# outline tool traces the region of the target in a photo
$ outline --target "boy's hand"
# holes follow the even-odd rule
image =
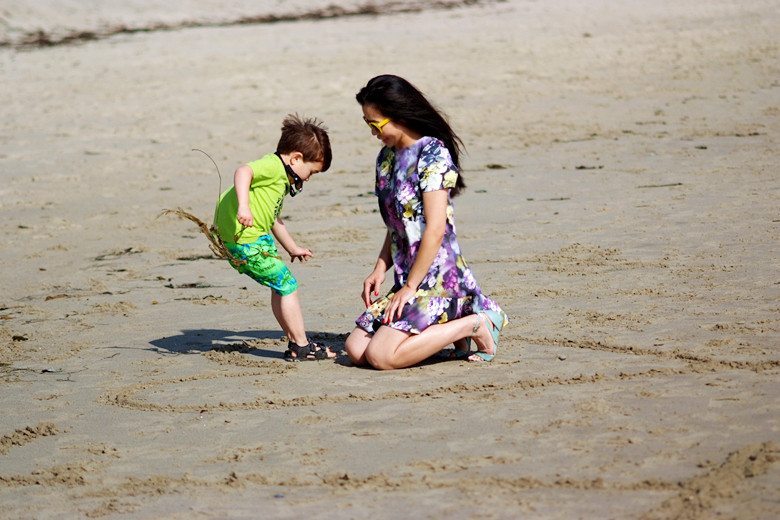
[[[253,224],[253,217],[251,212],[248,208],[242,207],[238,207],[237,218],[238,222],[247,227],[251,227]]]
[[[297,247],[287,252],[291,255],[291,261],[293,264],[296,258],[301,262],[306,261],[314,255],[311,250],[304,248]]]

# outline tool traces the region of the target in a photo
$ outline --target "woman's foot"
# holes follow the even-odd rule
[[[454,347],[453,349],[443,350],[439,355],[440,358],[451,360],[464,360],[470,355],[470,338],[463,338],[453,343]]]
[[[495,326],[486,314],[480,313],[475,316],[474,326],[471,337],[477,345],[477,352],[468,357],[468,361],[475,362],[484,362],[491,361],[496,353],[496,344],[491,329]]]

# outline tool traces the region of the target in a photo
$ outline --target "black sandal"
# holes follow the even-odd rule
[[[325,359],[330,359],[328,355],[328,347],[319,344],[315,342],[311,342],[306,345],[298,345],[290,341],[288,344],[288,349],[284,353],[284,359],[291,362],[298,361],[317,361]]]

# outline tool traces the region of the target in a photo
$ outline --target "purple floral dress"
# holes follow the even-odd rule
[[[358,327],[372,334],[382,325],[382,315],[394,293],[404,285],[416,257],[425,226],[422,193],[455,187],[458,173],[447,148],[441,140],[431,137],[423,137],[411,146],[400,150],[384,147],[378,155],[376,173],[376,191],[381,215],[391,235],[391,250],[394,272],[394,287],[388,295],[377,300],[355,321]],[[483,295],[472,272],[461,255],[456,233],[452,200],[448,199],[445,233],[438,253],[411,302],[404,306],[400,319],[389,323],[389,327],[413,333],[420,333],[432,324],[442,323],[484,310],[495,310],[506,320],[505,314],[495,302]]]

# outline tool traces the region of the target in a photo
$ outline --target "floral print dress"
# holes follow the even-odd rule
[[[380,212],[391,236],[391,252],[394,274],[394,286],[388,295],[377,300],[356,320],[356,324],[366,332],[373,333],[382,325],[382,315],[394,293],[404,285],[417,254],[425,227],[422,194],[426,192],[455,188],[458,173],[446,145],[437,138],[423,137],[411,146],[398,150],[386,147],[381,150],[377,159],[376,186]],[[484,310],[493,310],[499,313],[506,323],[506,316],[494,301],[483,295],[471,270],[462,257],[456,234],[452,201],[448,198],[445,233],[438,253],[410,303],[406,304],[399,319],[388,324],[392,328],[417,334],[433,324],[442,323]]]

